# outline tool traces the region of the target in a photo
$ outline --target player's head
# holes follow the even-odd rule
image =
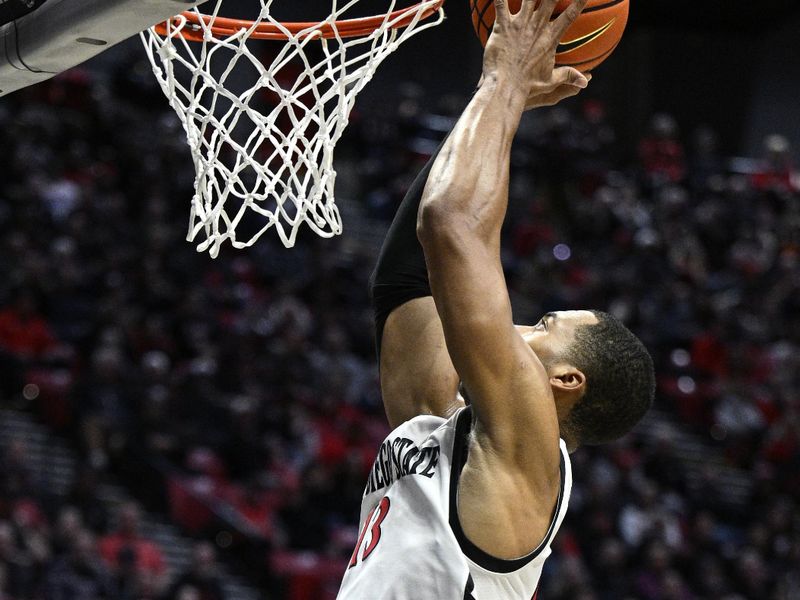
[[[547,370],[556,401],[562,435],[577,444],[599,444],[619,438],[632,428],[642,417],[652,404],[655,385],[653,362],[645,347],[619,320],[606,313],[598,311],[565,311],[548,313],[534,326],[519,329]]]

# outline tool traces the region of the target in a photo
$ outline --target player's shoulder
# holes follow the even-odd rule
[[[394,437],[400,435],[414,439],[420,439],[431,435],[441,429],[454,428],[465,409],[459,408],[446,416],[427,414],[418,415],[404,422],[394,429],[389,437]]]

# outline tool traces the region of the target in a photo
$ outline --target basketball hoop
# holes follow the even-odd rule
[[[285,247],[293,247],[299,227],[304,223],[322,238],[341,234],[341,221],[334,197],[333,151],[347,124],[356,97],[385,58],[416,33],[440,23],[443,19],[442,0],[425,0],[404,8],[397,8],[398,0],[387,0],[387,14],[372,17],[348,18],[360,0],[332,0],[331,15],[319,22],[282,23],[271,16],[271,7],[282,0],[260,0],[260,13],[254,21],[218,17],[222,0],[216,0],[212,14],[203,14],[194,8],[140,34],[158,81],[186,131],[196,169],[195,192],[191,206],[188,242],[200,237],[196,248],[215,257],[226,238],[236,248],[248,247],[273,226]],[[268,61],[258,55],[250,40],[282,40]],[[238,240],[237,229],[253,229]],[[253,216],[259,221],[253,228]]]

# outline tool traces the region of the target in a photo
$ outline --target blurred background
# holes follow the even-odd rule
[[[305,231],[294,249],[286,250],[269,234],[247,252],[225,248],[214,261],[183,240],[195,173],[179,122],[155,82],[137,39],[49,81],[0,99],[0,466],[0,599],[322,600],[333,598],[356,539],[359,502],[368,469],[387,430],[379,393],[366,282],[387,226],[409,184],[462,110],[479,76],[481,49],[472,31],[467,0],[447,0],[447,22],[409,41],[388,59],[362,94],[337,152],[337,198],[344,220],[344,235],[324,241]],[[618,443],[573,454],[574,496],[541,581],[540,600],[792,600],[800,598],[800,181],[796,166],[800,132],[796,111],[800,88],[800,6],[785,0],[705,2],[653,0],[634,3],[625,39],[578,99],[525,115],[515,147],[503,259],[518,322],[533,322],[545,311],[591,307],[613,312],[638,334],[653,353],[658,375],[657,404],[641,425]],[[324,17],[324,0],[284,5],[288,16]],[[232,14],[247,16],[248,3],[226,0]]]

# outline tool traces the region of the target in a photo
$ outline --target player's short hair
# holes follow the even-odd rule
[[[565,423],[567,430],[577,438],[578,443],[592,445],[613,441],[626,433],[642,418],[652,405],[655,391],[655,376],[652,358],[640,340],[617,319],[608,313],[591,310],[598,320],[598,324],[582,325],[576,329],[575,339],[563,357],[586,375],[586,393],[573,407]]]

